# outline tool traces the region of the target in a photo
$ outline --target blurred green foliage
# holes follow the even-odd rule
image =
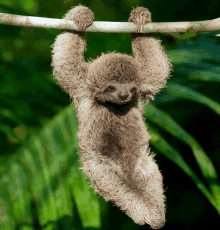
[[[115,206],[94,194],[93,190],[79,168],[77,140],[76,134],[77,128],[77,120],[73,105],[69,106],[70,102],[68,95],[63,92],[53,78],[51,67],[51,47],[55,37],[60,31],[50,29],[29,28],[0,25],[0,132],[0,229],[134,229],[147,228],[148,226],[138,226]],[[165,89],[157,96],[155,101],[146,106],[144,115],[147,119],[147,127],[152,135],[151,144],[152,150],[158,153],[156,157],[163,174],[167,197],[167,222],[164,229],[193,229],[201,227],[210,227],[219,222],[220,206],[220,185],[218,179],[220,164],[219,155],[220,147],[219,143],[220,129],[219,119],[220,111],[219,89],[220,83],[220,38],[215,36],[215,31],[195,36],[184,34],[157,35],[161,38],[174,67],[172,74]],[[89,7],[95,14],[95,21],[127,21],[132,8],[138,6],[148,7],[153,16],[153,21],[161,22],[172,21],[193,21],[213,19],[219,17],[218,0],[211,0],[207,6],[207,1],[163,1],[157,0],[149,2],[138,0],[101,1],[41,0],[8,0],[0,2],[0,12],[22,15],[29,15],[42,17],[61,18],[72,7],[80,3]],[[88,46],[85,55],[86,59],[95,58],[103,52],[114,51],[131,54],[131,34],[95,33],[85,33]]]

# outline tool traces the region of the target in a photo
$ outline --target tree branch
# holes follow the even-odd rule
[[[220,30],[220,18],[215,19],[203,21],[185,22],[177,22],[155,23],[150,23],[146,25],[144,31],[141,33],[149,33],[156,32],[160,33],[179,32],[200,32]],[[10,14],[0,13],[0,24],[13,25],[13,26],[32,27],[49,28],[58,29],[70,29],[77,30],[77,26],[74,22],[70,20],[56,19],[46,18],[40,17],[24,16]],[[127,33],[136,32],[136,24],[129,22],[114,22],[98,21],[94,21],[93,24],[86,29],[86,32],[104,32],[123,33]]]

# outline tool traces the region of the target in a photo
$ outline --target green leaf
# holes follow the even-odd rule
[[[191,100],[203,104],[207,106],[219,115],[220,115],[220,104],[209,98],[191,89],[175,83],[169,83],[167,84],[168,88],[166,88],[163,90],[174,96],[182,97],[182,98]]]
[[[201,191],[209,201],[216,209],[219,213],[220,215],[220,207],[216,200],[214,199],[202,181],[198,178],[196,174],[184,160],[179,152],[167,143],[167,142],[152,126],[148,123],[147,122],[147,127],[152,135],[152,137],[150,141],[150,143],[168,158],[181,168],[195,183],[196,185]]]
[[[9,189],[8,185],[11,180],[11,177],[8,175],[2,175],[0,179],[0,229],[3,230],[14,229],[16,224],[16,219],[15,221],[14,213],[12,208],[13,206],[13,202],[11,196],[11,192]]]
[[[191,147],[193,153],[202,173],[206,180],[212,193],[215,198],[219,203],[220,205],[220,186],[218,180],[217,174],[213,164],[209,157],[206,154],[202,148],[196,140],[181,127],[167,114],[163,112],[157,108],[151,103],[149,103],[146,107],[144,113],[144,114],[147,118],[148,119],[153,122],[160,126],[168,132]]]
[[[214,71],[214,68],[210,69],[213,71],[207,70],[202,70],[204,71],[198,70],[191,71],[190,75],[189,76],[189,80],[199,80],[213,82],[220,82],[220,78],[219,74],[220,70],[220,67],[216,67]]]
[[[29,208],[31,197],[38,210],[34,210],[39,218],[39,222],[44,229],[60,229],[60,225],[67,229],[71,230],[76,221],[73,211],[73,206],[72,197],[74,197],[78,213],[81,221],[81,225],[85,228],[101,228],[101,218],[98,198],[93,189],[89,187],[88,182],[83,174],[82,170],[79,170],[79,158],[77,152],[77,120],[75,111],[72,105],[65,109],[46,126],[41,131],[38,135],[32,135],[28,141],[23,142],[23,146],[19,152],[19,158],[13,161],[8,162],[9,166],[6,175],[14,175],[14,179],[8,179],[4,185],[6,189],[13,192],[19,189],[21,192],[14,194],[9,194],[8,199],[4,201],[7,208],[7,214],[8,218],[4,226],[9,226],[8,220],[12,219],[17,221],[30,222],[31,214],[30,216]],[[29,190],[26,185],[24,187],[24,182],[28,183]],[[0,201],[4,199],[0,192]],[[8,188],[16,183],[16,187]],[[0,177],[1,181],[4,178]],[[12,200],[15,202],[10,202]]]

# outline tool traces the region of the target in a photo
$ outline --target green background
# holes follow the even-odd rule
[[[0,25],[0,229],[128,229],[150,229],[149,225],[139,226],[133,223],[131,219],[110,202],[105,202],[103,198],[96,195],[79,168],[76,132],[77,128],[77,121],[74,108],[67,94],[63,92],[57,83],[53,78],[51,66],[51,47],[57,34],[62,31],[51,29],[29,28],[5,25]],[[167,198],[167,221],[163,229],[193,229],[218,227],[220,210],[220,185],[217,176],[220,170],[220,128],[220,101],[219,97],[220,77],[220,38],[215,36],[217,31],[208,33],[156,35],[161,39],[174,66],[173,71],[167,85],[145,109],[146,124],[152,136],[151,143],[151,150],[157,154],[156,159],[163,174]],[[0,4],[0,12],[13,14],[53,18],[62,18],[66,11],[80,3],[90,8],[95,14],[95,21],[111,21],[126,22],[132,9],[137,6],[148,7],[152,14],[152,22],[167,22],[209,20],[219,17],[219,1],[215,0],[209,1],[158,1],[134,1],[120,0],[116,1],[100,0],[93,1],[47,0],[2,0]],[[87,47],[85,58],[95,58],[103,52],[114,51],[131,54],[131,35],[127,33],[86,33]]]

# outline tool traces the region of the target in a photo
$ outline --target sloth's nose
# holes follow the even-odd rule
[[[123,95],[119,94],[119,98],[122,100],[126,100],[128,98],[129,94],[125,94]]]

